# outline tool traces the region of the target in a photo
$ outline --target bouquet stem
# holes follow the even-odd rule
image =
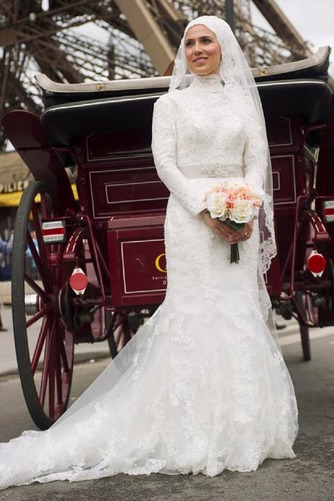
[[[230,263],[239,263],[240,257],[238,243],[233,243],[235,244],[231,244],[230,249]]]
[[[240,257],[238,243],[235,243],[230,245],[230,263],[239,263]],[[235,223],[234,221],[228,220],[227,219],[228,224],[234,229],[238,231],[242,231],[245,225],[244,223]]]

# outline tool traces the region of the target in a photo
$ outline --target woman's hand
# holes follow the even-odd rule
[[[205,222],[212,230],[216,235],[226,238],[231,244],[235,243],[249,239],[252,234],[253,230],[253,221],[244,224],[244,228],[240,231],[234,230],[231,226],[226,223],[219,220],[211,217],[209,213],[205,210],[200,213]]]
[[[209,213],[205,210],[201,212],[201,215],[206,223],[216,235],[223,237],[229,240],[230,236],[236,231],[228,225],[228,224],[211,217]]]
[[[253,230],[253,221],[244,224],[243,230],[239,231],[233,230],[233,234],[229,236],[229,242],[232,244],[247,240],[251,237]]]

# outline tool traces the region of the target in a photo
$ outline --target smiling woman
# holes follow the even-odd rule
[[[203,25],[196,25],[188,30],[185,42],[185,53],[189,69],[193,72],[201,76],[206,76],[219,73],[219,69],[222,56],[221,53],[221,49],[214,33]]]

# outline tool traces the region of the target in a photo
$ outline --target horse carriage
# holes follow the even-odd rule
[[[168,191],[156,175],[150,147],[153,103],[168,89],[169,77],[77,84],[58,84],[39,74],[36,79],[42,90],[45,109],[40,117],[23,110],[10,111],[1,120],[8,137],[31,171],[34,180],[24,192],[17,214],[14,236],[12,276],[13,323],[18,366],[25,399],[32,418],[40,429],[48,428],[66,409],[69,399],[73,370],[74,348],[77,343],[94,343],[108,340],[112,357],[116,355],[135,333],[139,326],[163,301],[166,288],[166,270],[163,227]],[[334,325],[334,193],[334,118],[332,96],[327,73],[329,48],[321,48],[317,54],[303,61],[254,71],[265,114],[272,161],[276,232],[278,252],[266,277],[267,286],[275,311],[287,318],[295,317],[299,321],[304,359],[310,360],[309,327]],[[28,266],[27,251],[31,254],[33,266]],[[75,186],[70,180],[75,175]]]

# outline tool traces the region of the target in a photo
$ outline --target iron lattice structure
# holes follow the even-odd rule
[[[162,62],[163,68],[159,67],[158,61],[171,61],[186,23],[195,16],[215,14],[225,19],[232,4],[234,15],[235,33],[252,67],[265,66],[303,58],[307,52],[307,46],[294,38],[282,36],[282,24],[277,30],[267,31],[252,24],[251,0],[163,0],[2,0],[0,6],[0,116],[10,109],[21,108],[37,113],[41,110],[42,104],[38,89],[34,84],[34,74],[41,71],[53,80],[59,82],[78,83],[86,81],[123,78],[136,78],[160,74],[169,66]],[[267,18],[273,15],[271,10],[275,0],[252,0],[255,5],[267,4],[263,13]],[[0,130],[0,149],[4,148],[6,139]],[[149,42],[147,33],[154,33]]]

